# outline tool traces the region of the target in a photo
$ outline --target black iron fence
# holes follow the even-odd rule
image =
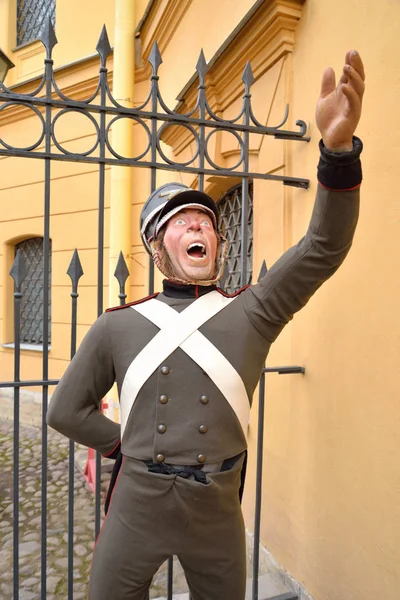
[[[86,101],[77,101],[68,97],[59,89],[53,70],[52,49],[57,42],[50,18],[41,37],[47,53],[43,77],[35,90],[29,94],[18,94],[0,83],[0,113],[13,107],[20,107],[31,112],[41,125],[41,131],[35,143],[25,147],[18,147],[7,144],[0,135],[0,155],[10,157],[27,157],[44,160],[43,285],[42,337],[43,341],[42,378],[21,381],[21,329],[20,314],[27,268],[21,252],[17,252],[10,274],[14,281],[14,381],[0,382],[0,388],[12,388],[14,392],[13,543],[13,600],[19,600],[19,476],[20,388],[36,387],[42,390],[41,517],[41,600],[46,600],[47,546],[47,431],[46,418],[50,388],[59,382],[49,379],[49,286],[51,174],[52,161],[75,161],[98,164],[98,247],[97,270],[97,314],[103,313],[103,297],[105,165],[118,165],[150,169],[151,175],[150,193],[157,188],[157,171],[162,170],[190,173],[197,176],[199,189],[204,190],[204,175],[241,178],[241,205],[240,286],[247,282],[248,274],[247,245],[250,182],[258,179],[278,181],[286,185],[308,188],[308,180],[284,175],[249,172],[249,134],[301,141],[308,141],[305,122],[297,120],[298,132],[283,129],[288,117],[288,109],[281,124],[275,127],[266,127],[257,121],[252,109],[250,88],[254,80],[250,64],[247,64],[242,77],[244,88],[242,108],[235,119],[223,120],[213,112],[207,100],[205,79],[208,66],[201,51],[197,66],[199,81],[197,103],[189,113],[182,114],[169,108],[160,94],[158,72],[162,59],[156,42],[148,59],[152,69],[149,96],[139,108],[125,108],[115,100],[108,86],[106,61],[112,50],[104,27],[96,49],[100,58],[99,78],[95,92]],[[259,554],[261,505],[265,377],[266,373],[292,374],[305,372],[300,366],[265,367],[260,378],[255,519],[254,532],[253,600],[258,600]],[[90,120],[96,133],[94,146],[85,153],[79,154],[68,151],[56,137],[55,125],[61,116],[71,112],[83,115]],[[123,118],[129,118],[143,128],[147,137],[146,149],[134,158],[119,155],[113,147],[110,135],[112,124]],[[174,162],[165,155],[160,144],[165,128],[175,125],[185,127],[195,139],[195,151],[192,158],[184,163]],[[214,163],[208,151],[209,139],[218,131],[227,131],[236,138],[240,149],[240,156],[237,164],[230,168],[223,168]],[[74,445],[71,441],[69,451],[68,570],[68,600],[73,600],[74,554]],[[75,249],[68,270],[71,283],[71,357],[76,353],[78,287],[83,271],[78,253]],[[96,455],[95,510],[95,537],[99,533],[101,518],[101,501],[100,497],[101,467],[100,455]],[[115,273],[120,288],[119,299],[123,305],[126,298],[125,285],[129,272],[121,252]],[[172,560],[168,566],[168,600],[172,600]],[[154,291],[154,270],[150,262],[149,295]],[[280,600],[294,600],[296,596],[288,595],[278,596]],[[259,276],[267,270],[264,262]]]

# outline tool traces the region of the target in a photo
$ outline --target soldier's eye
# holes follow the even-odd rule
[[[186,222],[183,218],[180,218],[176,219],[175,223],[179,225],[182,225],[186,223]]]

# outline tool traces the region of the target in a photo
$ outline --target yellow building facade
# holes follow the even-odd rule
[[[223,119],[232,119],[240,110],[243,87],[241,77],[247,61],[251,61],[255,81],[251,88],[254,114],[263,125],[276,126],[290,105],[288,129],[296,129],[295,119],[303,119],[309,126],[310,143],[250,137],[250,171],[310,178],[309,190],[288,187],[276,182],[255,180],[253,191],[253,279],[257,276],[264,258],[269,266],[305,233],[315,197],[319,134],[313,118],[322,72],[329,64],[340,74],[346,49],[356,48],[363,58],[367,75],[363,114],[358,133],[364,143],[361,218],[352,249],[343,266],[286,328],[272,348],[267,365],[304,365],[305,376],[267,375],[262,522],[262,542],[275,560],[317,600],[398,600],[400,572],[400,452],[398,437],[400,421],[399,359],[400,351],[399,285],[396,271],[399,249],[400,200],[395,184],[400,156],[400,143],[396,125],[400,95],[397,60],[400,50],[400,3],[396,0],[335,0],[240,0],[156,0],[152,1],[56,0],[55,26],[58,42],[53,54],[57,85],[66,96],[82,101],[95,92],[100,60],[94,51],[104,22],[116,53],[108,58],[109,83],[119,101],[127,106],[140,106],[148,95],[151,70],[147,60],[156,39],[163,59],[159,72],[162,97],[169,107],[186,113],[195,102],[198,83],[194,70],[202,47],[209,64],[207,84],[211,109]],[[98,166],[89,164],[51,161],[51,347],[49,353],[49,378],[59,379],[70,358],[71,284],[66,272],[74,249],[78,249],[84,273],[79,285],[78,344],[97,316],[97,262]],[[0,381],[13,380],[13,283],[9,275],[18,243],[43,235],[44,164],[39,160],[0,156]],[[130,271],[127,301],[148,295],[149,262],[139,237],[139,214],[150,189],[150,170],[105,166],[105,221],[104,306],[118,303],[118,290],[111,283],[117,248],[120,244]],[[40,42],[15,43],[17,0],[0,0],[0,47],[14,64],[4,83],[20,94],[34,91],[42,75],[45,52]],[[12,107],[0,113],[0,138],[13,145],[33,144],[39,135],[37,121],[28,110]],[[71,114],[59,119],[57,137],[70,152],[83,152],[91,147],[95,134],[86,118]],[[251,415],[249,464],[244,502],[247,529],[253,530],[257,410],[256,401]],[[192,138],[183,127],[169,127],[162,138],[164,152],[179,163],[189,159],[195,151]],[[240,152],[234,136],[221,132],[209,146],[214,162],[228,168],[237,162]],[[141,127],[127,122],[111,134],[134,155],[140,154],[146,143]],[[21,379],[39,379],[43,370],[41,348],[27,345],[21,352]],[[239,182],[236,178],[205,177],[205,190],[217,200]],[[177,179],[195,187],[196,176],[159,170],[156,185]],[[156,275],[156,290],[162,279]]]

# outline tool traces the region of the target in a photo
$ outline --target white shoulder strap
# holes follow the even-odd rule
[[[121,391],[121,437],[124,431],[131,409],[142,386],[160,365],[178,346],[189,355],[209,376],[230,404],[242,426],[245,436],[247,432],[249,409],[249,399],[242,380],[238,373],[229,362],[215,346],[197,330],[203,324],[227,306],[235,298],[227,298],[217,292],[213,291],[200,297],[180,313],[161,301],[154,299],[131,307],[156,325],[160,330],[142,351],[137,356],[128,368]]]

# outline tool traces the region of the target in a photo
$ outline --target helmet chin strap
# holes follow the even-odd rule
[[[215,274],[214,278],[207,280],[184,280],[176,276],[171,261],[163,243],[163,240],[158,237],[150,243],[153,261],[162,274],[168,279],[180,284],[187,285],[191,285],[208,286],[216,284],[223,276],[228,250],[228,243],[227,239],[220,235],[220,238],[217,251],[218,255],[215,266]]]

